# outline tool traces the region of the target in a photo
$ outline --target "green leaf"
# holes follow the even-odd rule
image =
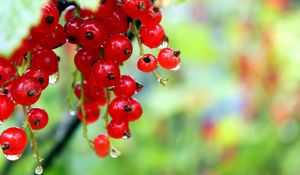
[[[100,2],[100,0],[74,0],[81,8],[88,9],[94,11],[96,11],[98,7],[98,5]]]
[[[30,28],[38,23],[41,16],[41,8],[43,4],[47,2],[47,0],[4,0],[0,2],[0,55],[6,58],[10,57],[14,51],[21,43],[22,39],[26,37],[29,34]]]

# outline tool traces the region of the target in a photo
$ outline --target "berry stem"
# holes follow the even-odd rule
[[[67,97],[67,102],[70,109],[72,109],[72,96],[74,93],[75,84],[77,81],[77,77],[78,71],[76,70],[74,70],[72,74],[72,81],[69,93]]]
[[[29,123],[28,116],[28,108],[27,110],[26,106],[22,106],[24,115],[24,126],[23,124],[24,129],[27,129],[29,133],[30,138],[31,148],[32,149],[34,153],[36,158],[37,158],[38,167],[42,167],[41,163],[42,161],[42,159],[39,153],[38,148],[38,144],[36,140],[35,135]]]
[[[111,97],[110,90],[109,89],[105,89],[105,93],[106,105],[106,110],[104,116],[103,114],[103,118],[105,121],[105,129],[107,127],[108,123],[108,114],[109,116],[108,112],[108,108],[110,101],[110,95]]]
[[[138,43],[138,44],[140,51],[140,57],[144,55],[144,50],[140,36],[139,31],[134,20],[131,23],[131,29],[132,33],[136,36]],[[166,78],[162,78],[155,70],[151,72],[153,76],[161,85],[166,86],[167,82],[170,79]]]
[[[88,135],[88,131],[86,119],[86,115],[84,107],[84,100],[85,102],[84,93],[84,78],[82,74],[81,75],[81,80],[80,84],[81,92],[80,105],[82,116],[83,129],[82,134],[83,136],[86,140],[89,146],[93,149],[94,149],[93,142],[93,141],[89,139]]]

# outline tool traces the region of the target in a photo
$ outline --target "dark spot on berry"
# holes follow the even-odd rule
[[[142,2],[138,2],[137,7],[140,11],[144,11],[145,9],[145,4]]]
[[[131,112],[132,111],[132,107],[131,107],[127,105],[126,104],[123,108],[125,112]]]
[[[179,51],[174,51],[173,54],[173,56],[178,57],[179,56],[181,52]]]
[[[108,1],[106,0],[101,0],[100,3],[100,4],[104,4]]]
[[[2,79],[2,75],[0,73],[0,81]]]
[[[52,24],[54,21],[54,17],[52,16],[47,16],[45,20],[46,23],[48,24]]]
[[[3,92],[3,94],[7,95],[9,93],[8,89],[4,89]]]
[[[91,32],[87,32],[85,36],[87,39],[91,40],[95,37],[94,36]]]
[[[131,132],[128,130],[126,130],[123,135],[123,139],[124,138],[128,139],[131,138]]]
[[[68,39],[68,41],[74,41],[72,42],[76,41],[76,38],[74,36],[70,36],[66,39]]]
[[[5,142],[1,145],[2,150],[8,150],[10,147],[9,143]]]
[[[150,63],[151,61],[150,57],[146,56],[144,58],[143,56],[143,61],[146,63]]]
[[[44,83],[44,79],[41,77],[39,77],[38,80],[40,84],[43,84]]]
[[[124,54],[126,55],[130,55],[132,52],[130,49],[126,48],[124,50]]]
[[[130,23],[134,20],[131,19],[133,18],[127,17],[126,21],[128,22],[126,23]]]
[[[97,60],[93,60],[91,65],[94,66],[97,62]]]
[[[28,96],[31,97],[36,95],[36,91],[34,90],[28,90],[27,93]]]
[[[153,11],[155,12],[159,12],[159,8],[155,7],[153,7]]]
[[[39,126],[40,124],[40,120],[39,119],[35,119],[34,121],[33,119],[33,125],[35,126]]]
[[[109,73],[107,76],[108,79],[110,80],[114,80],[116,77],[113,73]]]

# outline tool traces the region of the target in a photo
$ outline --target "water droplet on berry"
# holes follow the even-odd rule
[[[111,157],[114,158],[118,158],[121,154],[121,152],[116,149],[112,148],[110,152]]]
[[[165,37],[162,42],[158,47],[159,49],[163,49],[168,47],[169,43],[169,39],[166,37]]]
[[[49,84],[56,84],[59,80],[59,72],[56,73],[49,76]]]
[[[70,110],[69,113],[70,116],[75,116],[76,115],[76,111]]]
[[[35,172],[37,175],[41,175],[43,172],[43,167],[40,165],[38,165],[35,170]]]
[[[174,68],[170,70],[174,71],[181,69],[180,68],[180,64],[179,64]]]
[[[23,154],[9,155],[4,154],[5,158],[11,161],[15,161],[19,159],[22,155]]]
[[[0,121],[0,125],[2,125],[4,122],[5,121]]]

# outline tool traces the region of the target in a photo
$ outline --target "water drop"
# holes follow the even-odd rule
[[[37,175],[41,175],[43,172],[43,167],[40,165],[38,165],[35,170],[35,172]]]
[[[180,68],[180,64],[179,64],[174,68],[170,70],[174,71],[181,69]]]
[[[111,157],[114,158],[118,158],[121,154],[121,152],[116,149],[112,148],[110,152]]]
[[[5,121],[0,121],[0,125],[2,125],[4,122]]]
[[[49,76],[49,84],[56,84],[59,80],[59,72],[56,73]]]
[[[15,161],[19,159],[22,155],[23,154],[9,155],[4,154],[4,155],[6,158],[7,159],[11,161]]]
[[[69,113],[70,116],[75,116],[76,115],[76,111],[70,110]]]
[[[161,49],[167,48],[169,44],[169,40],[168,37],[164,37],[164,38],[161,44],[160,44],[158,48]]]

